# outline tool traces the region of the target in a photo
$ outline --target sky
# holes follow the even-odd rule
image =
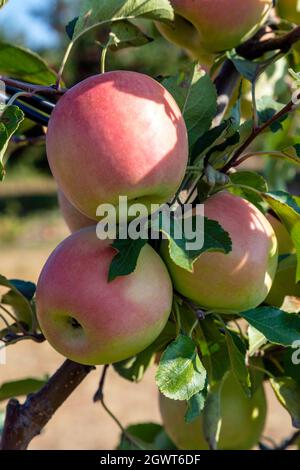
[[[18,35],[22,35],[22,44],[23,44],[34,49],[39,48],[48,47],[56,45],[57,38],[56,35],[41,19],[34,16],[31,12],[32,8],[42,10],[53,2],[53,0],[9,0],[7,4],[0,10],[0,30],[3,30],[9,38],[13,38]]]

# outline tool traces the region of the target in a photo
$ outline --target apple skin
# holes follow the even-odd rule
[[[118,205],[120,195],[128,197],[129,203],[144,203],[148,208],[152,204],[163,204],[174,195],[184,176],[188,158],[188,142],[186,126],[180,110],[175,101],[166,89],[153,79],[143,74],[126,71],[114,71],[90,77],[76,85],[64,94],[51,114],[46,139],[48,161],[53,174],[59,186],[73,205],[89,218],[95,218],[97,208],[100,204],[107,203]]]
[[[65,222],[71,233],[75,232],[83,228],[91,226],[96,225],[97,221],[89,218],[80,212],[71,204],[62,191],[58,188],[58,199],[59,207],[65,221]]]
[[[291,238],[287,230],[283,224],[275,217],[271,214],[269,212],[266,216],[266,217],[272,226],[276,236],[278,243],[278,254],[280,255],[284,255],[288,254],[295,253],[295,247]]]
[[[222,422],[220,434],[219,450],[247,450],[252,448],[258,443],[264,427],[266,416],[266,398],[262,384],[256,389],[251,398],[248,398],[231,371],[225,378],[221,392],[221,410]],[[182,450],[208,450],[209,448],[202,431],[203,421],[201,416],[191,423],[186,423],[184,417],[187,409],[186,402],[171,400],[160,394],[160,409],[164,426],[167,433],[178,448]]]
[[[257,307],[265,299],[269,292],[276,272],[278,258],[277,249],[277,240],[272,227],[266,218],[254,205],[238,196],[222,191],[210,197],[204,204],[204,213],[207,218],[218,221],[223,228],[229,233],[232,241],[232,251],[228,254],[217,252],[206,252],[199,257],[194,264],[194,272],[189,272],[176,265],[170,258],[167,240],[162,242],[162,255],[168,267],[175,289],[181,294],[205,309],[217,311],[224,313],[237,313]]]
[[[39,277],[36,294],[37,316],[41,329],[49,343],[62,355],[74,361],[89,365],[106,364],[120,361],[136,354],[143,350],[157,338],[165,326],[171,311],[173,293],[171,281],[166,268],[160,257],[149,245],[145,245],[141,251],[135,271],[127,276],[120,277],[111,282],[107,281],[110,264],[116,252],[107,240],[101,241],[96,236],[95,227],[89,227],[72,234],[59,245],[50,256]]]
[[[270,292],[265,301],[266,304],[277,307],[281,307],[283,303],[286,296],[300,297],[300,283],[296,283],[297,259],[296,254],[291,254],[278,263],[279,264],[273,284]]]
[[[169,25],[162,23],[157,23],[158,29],[167,39],[188,50],[194,58],[199,58],[200,62],[203,60],[203,54],[213,54],[234,48],[250,36],[255,33],[265,18],[272,5],[272,0],[170,0],[175,12],[175,21],[173,25]]]
[[[278,16],[291,22],[299,25],[300,23],[300,9],[298,12],[297,9],[297,4],[298,0],[277,0],[277,3],[276,8]]]

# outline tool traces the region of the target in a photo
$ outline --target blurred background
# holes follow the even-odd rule
[[[43,143],[35,146],[10,145],[6,179],[0,185],[0,273],[9,278],[17,278],[36,282],[40,271],[49,254],[68,233],[57,207],[56,188],[48,167]],[[64,25],[78,13],[80,0],[10,0],[0,12],[0,40],[28,47],[39,53],[57,70],[68,40]],[[105,414],[100,405],[92,404],[92,397],[97,387],[100,372],[98,368],[84,382],[57,413],[41,435],[32,442],[30,449],[110,449],[116,446],[119,436],[119,430],[113,421]],[[113,411],[124,426],[140,422],[160,422],[157,400],[157,391],[154,379],[154,370],[149,370],[142,383],[137,385],[128,383],[110,371],[106,385],[106,399]],[[107,70],[127,68],[144,72],[156,77],[173,74],[188,61],[184,53],[161,38],[153,25],[144,22],[145,31],[155,40],[145,46],[136,49],[132,48],[108,54]],[[0,382],[27,377],[42,378],[54,372],[63,359],[46,344],[38,345],[27,342],[7,349],[7,365],[0,365]],[[101,48],[98,44],[104,41],[108,31],[98,29],[87,34],[78,42],[71,55],[64,78],[68,87],[88,76],[99,72]],[[298,58],[294,51],[287,60],[282,59],[273,66],[272,75],[268,72],[259,80],[257,96],[270,96],[285,104],[290,98],[288,68],[291,63],[297,68]],[[271,189],[289,189],[295,194],[300,194],[299,179],[295,168],[279,161],[265,160],[251,160],[250,167],[257,168],[265,175]],[[262,136],[255,146],[258,150],[281,149],[297,142],[300,124],[299,114],[295,113],[284,122],[282,132]],[[269,391],[270,411],[265,435],[278,441],[291,432],[290,418],[278,404]],[[42,128],[25,119],[20,131],[33,138],[41,134]],[[250,112],[250,90],[245,86],[246,98],[242,104],[245,115]],[[0,418],[5,406],[6,402],[0,402]]]

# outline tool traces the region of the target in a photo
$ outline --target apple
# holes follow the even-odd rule
[[[180,110],[173,98],[166,89],[153,79],[143,74],[127,71],[114,71],[90,77],[76,85],[64,94],[56,106],[50,118],[46,139],[48,160],[53,174],[59,186],[69,200],[77,209],[88,217],[94,219],[98,205],[108,203],[117,207],[120,195],[128,197],[128,205],[135,203],[142,203],[149,209],[152,204],[163,204],[172,197],[182,182],[186,169],[188,157],[188,142],[186,126]]]
[[[244,391],[231,371],[225,378],[221,390],[221,415],[222,419],[219,444],[218,446],[220,450],[247,450],[252,448],[258,443],[264,427],[266,416],[266,399],[263,387],[261,384],[255,390],[251,398],[247,398]],[[184,418],[187,408],[186,402],[171,400],[160,394],[160,408],[163,424],[167,433],[177,447],[183,450],[207,450],[209,447],[204,435],[203,428],[203,420],[201,416],[191,423],[186,423]]]
[[[96,220],[91,219],[87,217],[76,209],[69,201],[64,194],[59,188],[58,191],[58,201],[60,209],[67,226],[72,233],[81,229],[85,227],[90,227],[88,226],[96,225]]]
[[[36,296],[37,316],[42,331],[49,343],[62,355],[76,362],[89,365],[106,364],[123,360],[142,351],[156,339],[164,328],[171,311],[173,291],[171,281],[166,268],[160,257],[149,245],[145,245],[141,251],[135,271],[127,276],[119,277],[108,283],[109,268],[115,253],[108,240],[102,241],[96,237],[95,227],[88,227],[72,234],[59,245],[50,256],[43,269],[38,280]]]
[[[298,0],[277,0],[277,4],[276,4],[278,16],[291,22],[299,25],[300,23],[300,8]]]
[[[272,5],[272,0],[170,0],[175,12],[175,20],[173,24],[157,23],[158,29],[167,39],[190,52],[190,54],[201,62],[205,61],[209,54],[214,54],[234,48],[239,45],[242,41],[254,34],[264,20]]]
[[[288,254],[295,253],[295,248],[292,240],[287,230],[280,220],[279,220],[274,216],[272,214],[268,213],[266,216],[273,228],[278,242],[278,254],[280,255],[284,255]]]
[[[296,283],[297,258],[295,254],[291,254],[278,263],[279,264],[273,284],[269,294],[265,300],[266,304],[277,307],[281,307],[283,303],[286,296],[300,297],[300,283]]]
[[[227,254],[219,252],[205,252],[195,261],[193,272],[187,271],[175,264],[169,254],[168,243],[165,239],[162,243],[162,255],[169,269],[175,289],[181,294],[205,309],[217,311],[224,313],[238,313],[256,307],[265,299],[269,292],[276,272],[278,258],[277,249],[277,240],[273,228],[264,215],[253,205],[249,201],[224,191],[209,197],[204,204],[204,211],[207,218],[218,221],[225,231],[229,232],[232,242],[232,251]]]

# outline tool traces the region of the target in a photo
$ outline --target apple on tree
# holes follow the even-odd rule
[[[265,299],[269,292],[276,272],[278,258],[276,237],[273,228],[267,219],[256,207],[246,200],[222,190],[209,198],[204,202],[204,214],[207,218],[218,221],[223,228],[229,233],[232,241],[232,251],[228,254],[213,252],[205,252],[195,261],[192,272],[187,271],[180,267],[171,259],[168,248],[168,242],[164,241],[162,247],[162,253],[170,272],[175,289],[180,293],[206,309],[228,313],[236,313],[257,307]]]
[[[218,448],[221,450],[247,450],[252,448],[258,443],[264,427],[266,416],[266,398],[262,384],[258,385],[251,398],[247,397],[244,391],[232,372],[228,372],[222,385],[220,402],[221,408],[221,416],[222,420]],[[186,402],[171,400],[160,393],[160,408],[163,424],[169,436],[179,449],[186,450],[208,450],[209,447],[204,435],[203,426],[203,419],[201,415],[191,423],[186,423],[185,416],[187,409]]]
[[[60,210],[65,221],[69,229],[72,233],[89,226],[96,225],[97,221],[87,217],[74,207],[66,197],[62,190],[58,189],[58,201]]]
[[[115,252],[108,241],[101,241],[96,237],[95,227],[88,227],[75,233],[62,242],[50,256],[39,277],[36,294],[37,316],[41,329],[49,343],[60,353],[71,360],[87,365],[108,364],[125,359],[142,351],[156,339],[164,328],[171,311],[173,293],[171,280],[163,262],[157,253],[147,244],[141,250],[135,271],[129,275],[118,278],[108,283],[109,268]]]
[[[212,61],[212,54],[219,53],[233,48],[237,46],[244,40],[256,32],[272,6],[272,0],[170,0],[175,12],[175,20],[173,24],[157,23],[158,29],[167,39],[181,47],[185,48],[192,56],[204,64]]]
[[[153,204],[163,204],[173,196],[181,183],[186,170],[188,155],[188,142],[186,126],[180,110],[174,99],[166,89],[153,79],[143,74],[126,71],[114,71],[91,77],[76,85],[64,94],[56,106],[50,118],[46,140],[48,160],[53,174],[59,186],[69,200],[77,209],[88,217],[94,219],[99,204],[109,203],[117,207],[120,195],[128,197],[128,207],[133,203],[142,203],[148,208]]]

